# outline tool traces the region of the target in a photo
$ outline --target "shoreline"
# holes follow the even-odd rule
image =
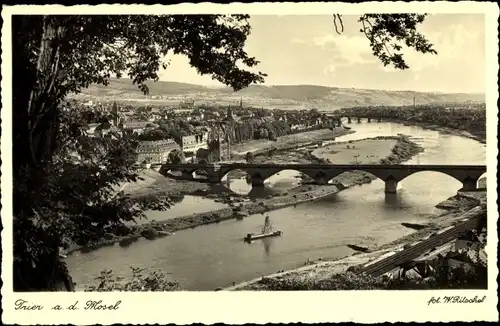
[[[434,222],[415,232],[374,248],[365,248],[361,247],[353,254],[336,259],[324,261],[320,259],[317,261],[310,261],[299,267],[266,275],[261,277],[246,281],[230,286],[218,288],[217,290],[226,291],[270,291],[266,287],[266,281],[272,279],[277,281],[284,280],[289,281],[309,279],[323,280],[336,275],[352,272],[364,265],[377,261],[396,252],[404,251],[408,246],[427,239],[440,231],[452,226],[457,222],[478,208],[486,211],[486,190],[480,193],[472,194],[461,192],[434,206],[437,207],[448,201],[446,213],[434,216],[436,218],[441,219],[441,225],[436,225]],[[469,205],[463,205],[462,199],[468,199]],[[450,244],[443,244],[442,247],[446,247]],[[358,246],[352,245],[353,248]]]
[[[246,153],[251,152],[254,157],[265,155],[273,151],[283,151],[297,149],[297,148],[309,146],[317,144],[322,141],[329,140],[334,140],[339,137],[354,133],[356,131],[349,129],[343,127],[337,127],[333,129],[328,128],[324,128],[312,131],[308,131],[300,133],[292,134],[280,137],[276,142],[270,141],[262,141],[255,144],[251,145],[253,147],[261,145],[267,142],[268,147],[262,148],[257,148],[253,150],[245,150],[245,147],[250,145],[250,143],[242,143],[236,144],[232,154],[235,159],[245,159]],[[306,140],[301,140],[300,136],[306,138]],[[280,143],[281,141],[285,143]],[[238,150],[238,152],[234,151]],[[242,147],[244,148],[237,148]]]
[[[457,129],[449,127],[441,126],[437,124],[428,122],[410,121],[405,121],[394,119],[386,119],[381,122],[391,122],[405,125],[410,126],[415,126],[420,127],[424,129],[442,132],[442,133],[457,136],[475,140],[483,144],[486,144],[486,135],[478,134],[473,133],[467,130]]]
[[[265,199],[253,200],[246,203],[237,202],[238,206],[233,206],[203,213],[195,213],[162,221],[153,221],[143,224],[123,227],[122,232],[128,235],[118,236],[110,234],[100,242],[83,247],[74,246],[66,250],[65,254],[70,255],[76,252],[87,253],[108,246],[113,246],[117,243],[123,247],[127,247],[142,237],[152,240],[170,235],[175,232],[208,224],[217,223],[235,218],[240,214],[247,215],[259,214],[320,199],[354,186],[368,183],[377,178],[367,173],[359,171],[346,172],[339,176],[334,184],[328,185],[302,184],[283,194],[276,194]],[[393,139],[397,141],[390,154],[383,159],[390,162],[389,164],[398,164],[408,160],[415,155],[423,151],[422,147],[409,140],[409,136],[382,136],[351,141],[346,141],[345,143],[354,143],[375,139]]]

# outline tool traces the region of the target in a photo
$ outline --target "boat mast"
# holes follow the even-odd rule
[[[272,228],[269,215],[266,215],[265,220],[264,226],[262,230],[262,233],[266,233],[271,231]]]

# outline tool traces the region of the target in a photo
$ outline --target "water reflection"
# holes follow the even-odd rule
[[[270,252],[272,243],[272,239],[270,238],[263,238],[262,241],[264,249],[265,254],[267,257],[270,256]]]
[[[384,199],[385,207],[392,209],[398,209],[402,207],[402,200],[401,196],[396,193],[385,193]]]

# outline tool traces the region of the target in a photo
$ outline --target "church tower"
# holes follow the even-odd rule
[[[232,110],[230,105],[229,104],[227,111],[227,119],[233,120],[234,119]]]
[[[113,121],[114,126],[118,126],[119,120],[118,122],[119,117],[118,112],[118,108],[116,102],[117,101],[113,102],[111,113],[113,118],[112,123]]]

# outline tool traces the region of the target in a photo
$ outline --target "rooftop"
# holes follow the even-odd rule
[[[172,139],[165,139],[167,140],[149,141],[142,141],[138,144],[137,151],[146,151],[155,150],[170,149],[178,147],[178,144]]]
[[[153,127],[158,127],[158,125],[148,121],[128,121],[130,122],[126,122],[123,124],[123,128],[128,129],[145,128],[149,125],[151,125]]]

